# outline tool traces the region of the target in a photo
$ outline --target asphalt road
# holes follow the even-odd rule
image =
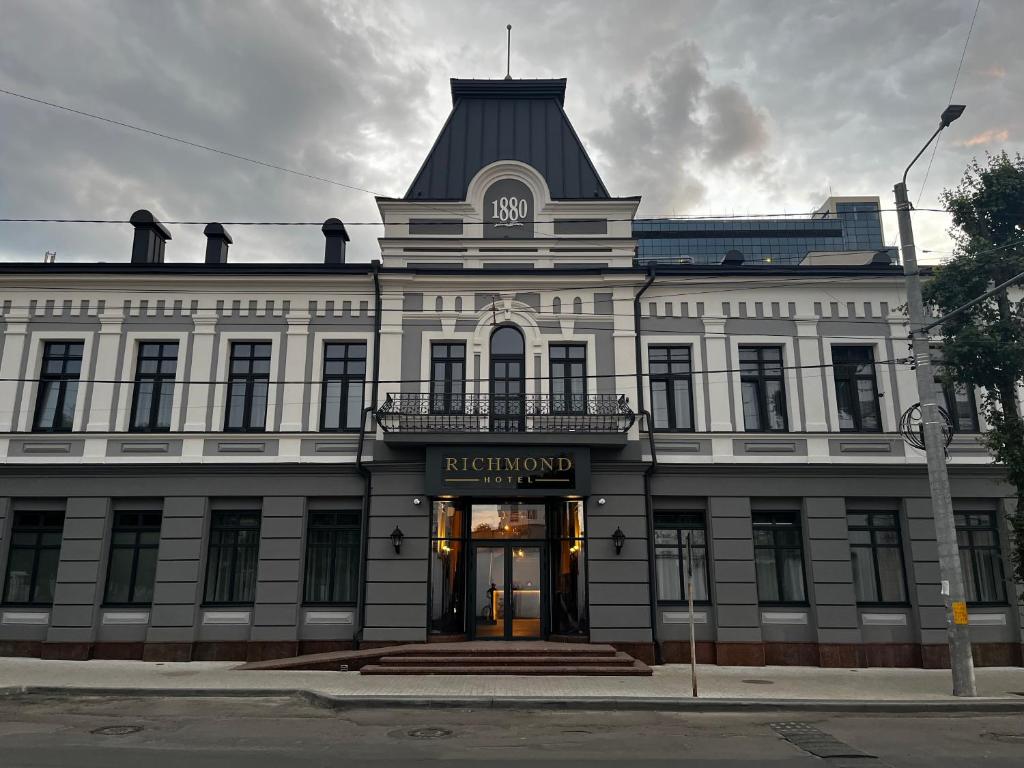
[[[0,700],[0,765],[4,768],[206,768],[213,765],[252,768],[437,765],[443,762],[470,765],[589,766],[602,761],[626,766],[816,766],[820,768],[941,766],[1024,766],[1024,718],[1020,715],[951,716],[726,714],[409,709],[322,710],[291,699],[62,698],[34,695]],[[772,724],[796,721],[810,724],[817,732],[798,728],[792,738],[839,756],[823,759],[810,754],[784,738]]]

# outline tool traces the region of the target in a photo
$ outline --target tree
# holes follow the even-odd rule
[[[1024,302],[1020,286],[1015,290],[1004,292],[942,325],[942,373],[947,379],[986,390],[981,406],[990,429],[982,438],[1006,470],[1009,482],[1015,487],[1017,498],[1016,513],[1009,518],[1014,532],[1013,569],[1017,582],[1024,582],[1024,424],[1018,407],[1017,386],[1024,377]],[[1024,271],[1024,160],[1019,153],[1011,159],[1005,151],[988,157],[984,166],[973,160],[956,188],[944,190],[941,200],[953,217],[954,258],[935,269],[924,290],[925,301],[945,314]]]

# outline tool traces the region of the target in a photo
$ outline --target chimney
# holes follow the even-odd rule
[[[225,264],[228,260],[228,248],[233,241],[230,235],[220,223],[213,222],[208,224],[204,229],[203,233],[207,238],[207,244],[205,258],[205,264]]]
[[[148,210],[140,209],[133,213],[130,218],[130,222],[135,229],[131,260],[132,264],[162,264],[164,260],[164,250],[165,242],[171,239],[171,234]]]
[[[322,226],[322,231],[326,239],[324,264],[345,264],[345,257],[346,243],[350,239],[342,222],[336,218],[329,218]]]

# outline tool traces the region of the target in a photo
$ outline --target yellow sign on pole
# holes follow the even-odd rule
[[[968,625],[969,621],[966,603],[962,601],[952,602],[953,620],[955,625]]]

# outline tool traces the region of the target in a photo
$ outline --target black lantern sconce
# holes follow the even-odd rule
[[[390,538],[395,550],[395,554],[400,554],[401,546],[405,535],[397,525],[390,535]]]
[[[612,536],[612,541],[615,548],[616,555],[620,555],[625,543],[626,537],[624,533],[621,529],[621,527],[617,527]]]

